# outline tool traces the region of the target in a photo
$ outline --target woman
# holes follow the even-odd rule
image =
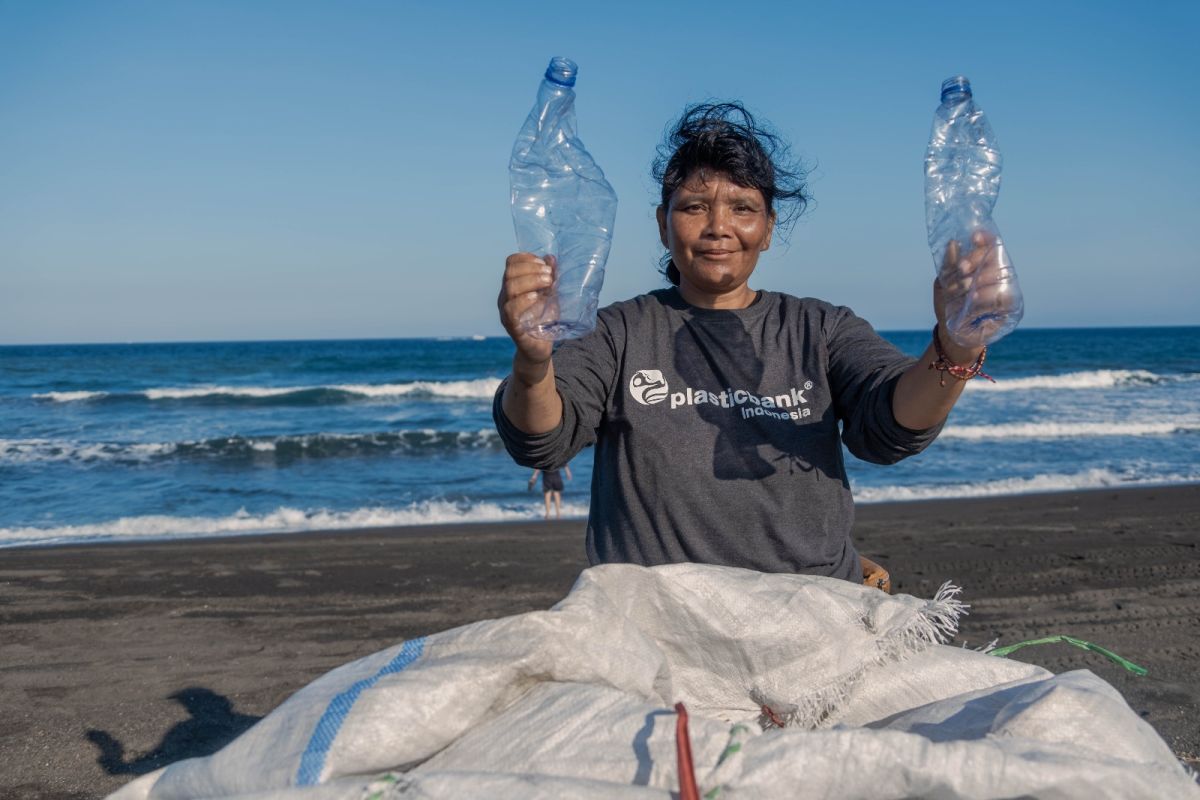
[[[586,551],[592,563],[627,562],[649,565],[686,561],[730,565],[763,571],[823,574],[861,582],[863,569],[850,537],[854,507],[842,457],[842,442],[858,458],[886,464],[919,452],[934,440],[968,378],[978,374],[983,353],[955,346],[945,328],[945,297],[935,281],[936,339],[917,362],[907,358],[847,308],[752,288],[749,282],[780,221],[786,226],[807,200],[802,171],[787,169],[783,148],[738,104],[693,106],[678,122],[654,167],[663,189],[657,217],[670,287],[601,309],[594,332],[558,347],[522,332],[518,319],[553,282],[552,266],[527,252],[509,256],[498,302],[502,323],[516,345],[512,373],[497,393],[494,414],[500,434],[517,463],[533,467],[560,465],[590,443],[596,447]],[[982,267],[987,247],[977,247],[967,262],[948,254],[948,272],[961,280]]]

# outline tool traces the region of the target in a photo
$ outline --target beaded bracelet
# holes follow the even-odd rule
[[[949,360],[944,351],[938,332],[939,325],[935,324],[932,331],[932,337],[937,359],[929,364],[929,369],[935,369],[940,372],[939,381],[941,386],[945,386],[945,374],[948,373],[960,381],[967,381],[980,375],[995,384],[996,380],[981,370],[986,358],[987,350],[986,345],[971,365],[967,366],[961,366]]]

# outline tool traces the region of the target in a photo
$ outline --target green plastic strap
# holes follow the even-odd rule
[[[1097,653],[1134,674],[1140,676],[1146,676],[1148,670],[1099,645],[1066,635],[1057,635],[1049,637],[1025,641],[993,649],[988,654],[1000,657],[1005,657],[1017,650],[1026,646],[1058,643],[1063,642],[1079,648]]]

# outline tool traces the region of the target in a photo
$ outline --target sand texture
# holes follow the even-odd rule
[[[322,672],[402,640],[481,619],[546,608],[564,596],[585,564],[582,521],[395,529],[0,551],[0,798],[97,798],[168,762],[213,752]],[[929,597],[946,579],[960,584],[971,609],[957,640],[977,648],[998,637],[1001,645],[1052,634],[1068,634],[1102,645],[1150,669],[1148,677],[1135,677],[1098,656],[1063,644],[1026,648],[1013,656],[1059,672],[1086,667],[1111,682],[1184,760],[1197,767],[1200,734],[1200,486],[862,506],[854,535],[861,550],[890,569],[896,590]]]

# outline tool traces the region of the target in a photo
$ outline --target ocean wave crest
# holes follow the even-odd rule
[[[0,548],[36,545],[56,545],[129,540],[152,540],[310,531],[329,531],[404,526],[536,520],[542,516],[543,508],[541,501],[515,505],[505,505],[489,502],[470,503],[435,500],[415,503],[403,508],[372,507],[343,511],[323,509],[311,510],[281,507],[269,513],[252,514],[243,510],[224,517],[195,517],[156,515],[129,517],[98,523],[43,528],[29,527],[0,529]],[[563,518],[580,518],[588,516],[587,504],[563,503]]]
[[[1021,378],[998,378],[996,384],[985,381],[972,381],[967,388],[973,391],[1001,392],[1008,391],[1023,391],[1033,389],[1060,390],[1080,390],[1125,387],[1152,386],[1168,383],[1200,380],[1200,374],[1161,375],[1145,370],[1114,370],[1107,369],[1066,373],[1058,375],[1037,375]]]
[[[125,463],[144,463],[168,459],[209,458],[239,460],[254,459],[268,455],[276,461],[379,455],[423,455],[464,450],[500,449],[502,444],[495,430],[455,431],[421,429],[357,434],[322,433],[275,436],[233,436],[194,441],[159,443],[80,442],[44,439],[0,439],[0,463],[24,464],[58,462],[93,464],[100,462]]]
[[[174,452],[175,444],[143,443],[78,442],[44,439],[0,439],[0,463],[23,464],[73,461],[83,463],[103,461],[145,462]]]
[[[854,487],[855,502],[872,503],[1005,496],[1105,488],[1189,484],[1200,482],[1200,472],[1167,474],[1147,477],[1097,467],[1083,472],[1063,474],[1040,474],[1029,478],[1015,477],[983,482],[948,484],[931,484],[904,486]]]
[[[64,403],[73,402],[79,402],[99,399],[108,396],[109,393],[100,391],[63,391],[59,392],[53,392],[37,393],[32,395],[33,399]]]
[[[938,437],[943,439],[988,440],[1035,440],[1073,438],[1165,436],[1169,435],[1200,432],[1200,419],[1192,418],[1151,422],[1083,422],[1078,423],[1044,422],[1005,423],[989,425],[954,425],[943,430]]]
[[[154,388],[132,392],[106,391],[69,391],[37,393],[32,395],[32,399],[62,403],[108,401],[197,401],[230,404],[239,402],[257,404],[276,402],[316,405],[358,401],[364,399],[396,399],[410,397],[491,400],[500,384],[500,378],[481,378],[461,381],[418,381],[390,384],[337,384],[314,386],[289,386],[281,387],[213,385]]]

